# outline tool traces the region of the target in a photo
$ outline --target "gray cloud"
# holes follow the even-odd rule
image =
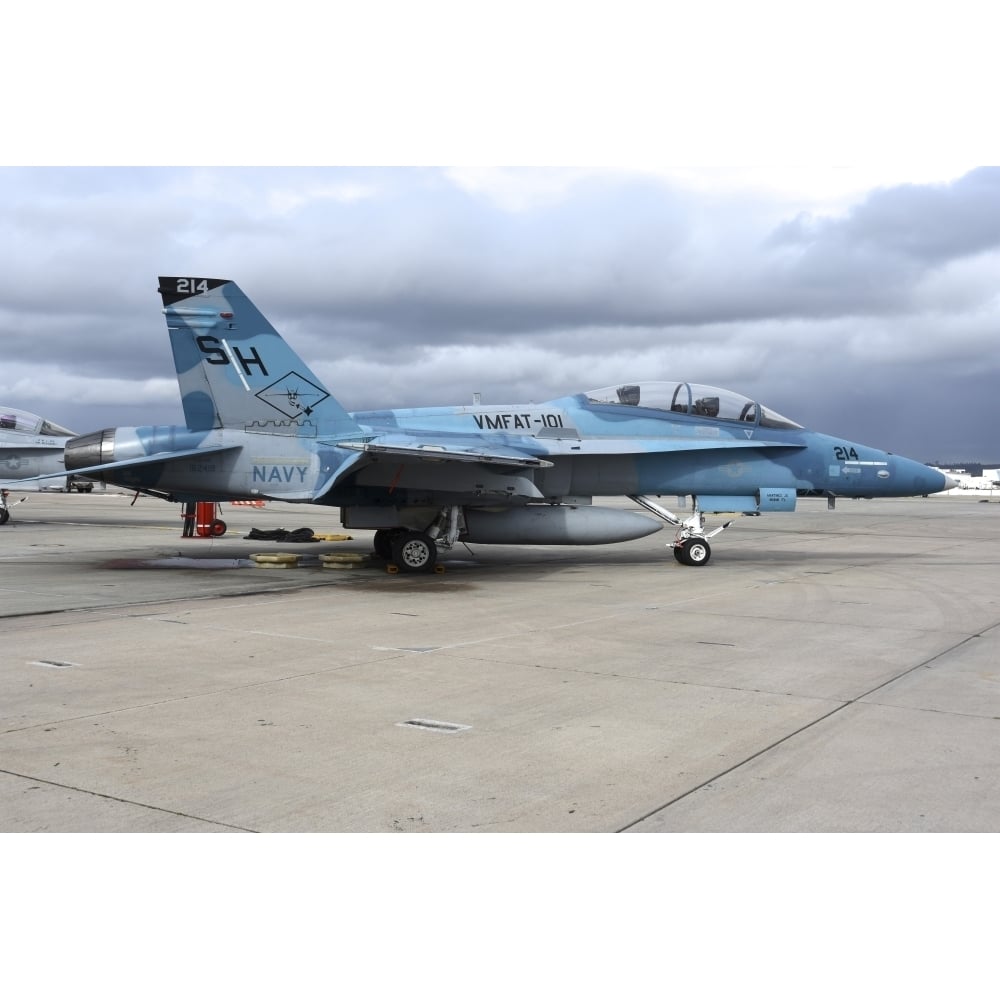
[[[234,278],[349,407],[466,402],[475,390],[492,400],[541,399],[630,378],[681,378],[733,387],[811,426],[922,458],[1000,456],[995,440],[998,300],[995,278],[1000,257],[1000,169],[974,170],[950,183],[878,188],[835,215],[752,193],[696,193],[657,176],[607,171],[511,172],[505,181],[534,187],[523,198],[499,197],[446,171],[426,169],[102,169],[0,170],[0,232],[6,260],[0,272],[0,402],[40,412],[81,431],[112,424],[180,422],[179,401],[165,388],[173,373],[155,282],[161,272]],[[98,383],[106,403],[91,398]]]

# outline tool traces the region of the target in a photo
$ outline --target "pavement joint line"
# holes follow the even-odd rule
[[[575,628],[585,625],[608,621],[639,612],[662,611],[707,598],[700,597],[666,602],[651,608],[646,604],[638,605],[634,604],[622,605],[615,612],[595,617],[588,617],[547,625],[537,625],[526,629],[449,644],[440,644],[437,649],[446,650],[502,641],[509,639]],[[284,638],[323,643],[341,641],[333,638],[300,635],[241,627],[222,622],[208,621],[199,624],[205,631],[234,632],[245,635],[258,635],[273,638]],[[191,625],[198,624],[191,621],[182,622],[161,617],[172,612],[164,608],[162,612],[145,615],[125,614],[112,617],[135,619],[142,619],[167,623]],[[720,594],[713,594],[709,599],[715,599]],[[86,611],[102,610],[96,609],[80,609]]]
[[[574,673],[601,678],[613,678],[658,684],[755,694],[785,698],[795,698],[803,701],[844,703],[842,699],[829,696],[808,695],[791,692],[722,684],[713,684],[702,681],[681,680],[674,678],[660,678],[628,673],[602,671],[570,666],[548,666],[541,664],[522,663],[518,666],[564,673]],[[490,659],[483,662],[495,662]]]
[[[434,718],[465,717],[425,705],[430,694],[477,703],[495,691],[506,702],[512,675],[524,682],[510,709],[528,724],[593,714],[623,727],[613,762],[588,756],[596,730],[510,725],[448,762],[455,775],[472,780],[485,760],[500,793],[456,802],[447,773],[418,789],[432,806],[454,810],[426,820],[427,829],[580,829],[581,808],[563,810],[562,761],[573,760],[589,815],[582,828],[611,832],[649,810],[870,689],[857,705],[668,810],[631,829],[829,829],[827,821],[853,829],[974,829],[996,825],[1000,804],[977,778],[1000,729],[981,716],[1000,713],[996,683],[998,631],[943,654],[1000,617],[1000,596],[991,584],[1000,556],[1000,505],[912,501],[927,519],[907,521],[905,501],[891,504],[850,504],[833,517],[803,502],[805,525],[831,525],[810,544],[799,515],[746,520],[726,559],[697,575],[645,551],[666,538],[619,547],[540,552],[475,546],[480,562],[436,587],[422,578],[353,578],[347,586],[254,579],[251,574],[140,573],[126,578],[99,553],[139,549],[136,534],[115,533],[109,497],[93,515],[98,548],[69,528],[2,532],[0,570],[6,659],[69,659],[80,641],[94,664],[116,669],[98,682],[32,667],[0,673],[13,697],[1,725],[28,727],[42,716],[92,716],[48,734],[31,728],[0,737],[0,766],[155,804],[254,826],[349,830],[382,829],[382,805],[414,792],[412,776],[383,753],[360,759],[351,779],[364,794],[319,802],[308,789],[325,771],[306,743],[282,741],[279,730],[257,731],[245,709],[260,700],[285,704],[309,719],[353,720],[354,702],[318,704],[300,697],[303,689],[353,693],[372,711],[397,701],[397,686],[367,683],[397,677]],[[7,791],[26,829],[88,828],[191,829],[206,825],[43,785],[37,797],[16,777]],[[232,754],[210,754],[204,767],[180,770],[162,736],[178,725],[194,726],[208,745],[246,744],[282,765],[281,781],[233,785],[228,775]],[[251,628],[321,637],[343,626],[344,653],[324,644],[215,630],[241,619]],[[147,685],[135,652],[151,634],[170,675]],[[854,781],[872,751],[885,752],[886,766],[853,793]],[[218,663],[210,669],[169,656],[196,646],[211,650]],[[940,746],[954,754],[943,772],[931,753],[907,767],[913,748]],[[820,801],[807,777],[817,768],[843,795]],[[663,752],[663,724],[675,711],[684,728]],[[208,719],[224,714],[236,723],[236,735],[214,733]],[[156,553],[181,546],[161,530],[146,541]],[[530,783],[531,797],[498,784],[509,773]],[[148,767],[114,736],[156,755],[157,769]],[[440,641],[456,644],[432,661],[411,660]],[[83,510],[88,500],[53,498],[53,511]],[[41,699],[21,684],[26,669],[42,678]],[[211,541],[190,546],[209,558],[226,552]],[[75,764],[58,755],[83,742],[86,751]],[[13,618],[60,604],[65,614]],[[65,558],[55,540],[85,542]],[[362,735],[362,747],[380,750],[381,734]],[[554,626],[593,613],[611,620]],[[901,673],[936,654],[941,657],[907,678]],[[159,502],[136,516],[163,521]],[[930,796],[948,810],[923,816]],[[639,715],[651,716],[652,728],[635,730]],[[746,649],[715,649],[725,639]],[[312,674],[284,684],[292,671]],[[956,788],[951,776],[976,780]],[[496,747],[516,750],[498,761]]]
[[[661,612],[696,601],[716,599],[721,594],[713,594],[708,597],[689,598],[662,603],[653,608],[646,603],[623,606],[613,613],[597,616],[590,616],[570,621],[547,625],[538,625],[516,631],[450,644],[443,644],[438,647],[441,651],[504,641],[509,639],[541,634],[604,622],[639,613]]]
[[[175,810],[88,789],[68,784],[53,781],[0,768],[0,773],[5,775],[32,782],[96,797],[162,813],[242,832],[256,833],[260,831],[217,820],[212,820]]]
[[[1000,623],[995,623],[989,628],[967,635],[960,641],[919,663],[905,669],[865,692],[840,704],[834,708],[801,726],[777,740],[687,790],[617,829],[616,833],[626,832],[646,820],[658,814],[735,771],[846,709],[859,703],[876,692],[954,652],[986,631],[996,628]]]
[[[126,705],[105,711],[57,719],[50,719],[29,725],[7,729],[0,733],[0,738],[6,735],[31,731],[49,726],[56,726],[93,719],[122,715],[126,713],[142,711],[168,705],[203,699],[273,685],[277,685],[305,678],[337,673],[367,663],[375,662],[380,663],[401,659],[412,653],[401,653],[397,655],[381,656],[354,662],[242,684],[228,686],[209,691],[135,705]]]
[[[303,587],[302,582],[298,581],[286,589],[263,589],[259,591],[238,591],[231,594],[189,594],[175,598],[165,598],[127,603],[116,603],[89,605],[4,614],[0,611],[0,620],[16,621],[21,618],[28,618],[59,614],[92,614],[113,612],[124,612],[130,609],[158,606],[166,606],[179,603],[210,602],[221,599],[279,594],[283,596],[336,584],[328,577],[326,581],[316,583],[315,587]],[[116,618],[138,618],[143,616],[134,614],[120,613],[110,616]],[[10,589],[12,593],[37,593],[32,591]],[[50,596],[51,592],[47,592],[46,596]]]
[[[1000,716],[996,716],[918,706],[903,706],[877,701],[864,702],[868,704],[892,711],[910,712],[935,714],[958,718],[975,719],[986,721],[1000,721]]]

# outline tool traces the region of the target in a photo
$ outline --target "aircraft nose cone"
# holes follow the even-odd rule
[[[952,478],[939,471],[928,466],[923,466],[917,475],[916,480],[924,494],[931,494],[945,491],[953,488],[958,485]]]
[[[914,460],[896,457],[894,471],[895,493],[891,495],[904,496],[914,496],[929,495],[951,489],[956,485],[953,480],[939,470]]]

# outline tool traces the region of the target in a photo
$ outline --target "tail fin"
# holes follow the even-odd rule
[[[358,435],[359,427],[234,282],[224,279],[181,277],[159,277],[159,283],[187,425],[193,431],[227,427],[258,433],[302,437],[342,437]]]

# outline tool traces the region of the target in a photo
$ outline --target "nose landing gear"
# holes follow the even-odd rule
[[[711,556],[711,547],[706,539],[698,537],[689,537],[681,541],[675,541],[672,545],[673,553],[676,560],[683,565],[696,566],[703,566],[708,563]]]
[[[728,521],[709,532],[705,532],[705,514],[697,508],[697,497],[693,497],[694,507],[692,515],[686,519],[682,520],[648,497],[639,495],[630,495],[630,499],[646,510],[677,528],[675,540],[667,546],[672,548],[675,559],[684,566],[706,566],[711,557],[711,547],[708,541],[729,527],[732,522]]]

